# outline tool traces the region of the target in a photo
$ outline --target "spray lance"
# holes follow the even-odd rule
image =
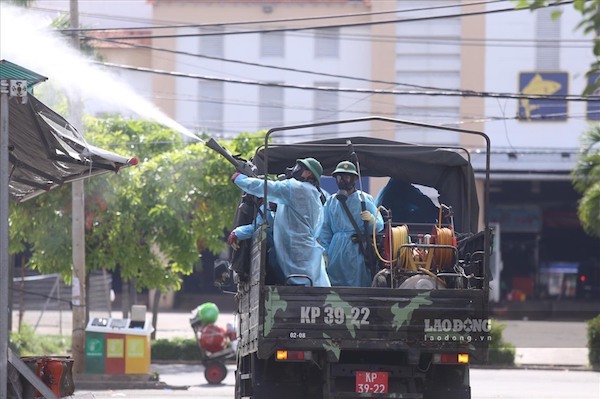
[[[207,146],[221,155],[235,167],[238,172],[247,176],[252,177],[257,177],[256,172],[256,166],[252,163],[239,157],[233,155],[226,149],[220,145],[217,141],[212,138],[210,138],[206,143]]]
[[[204,143],[210,148],[218,153],[234,166],[239,173],[252,177],[257,177],[256,173],[257,167],[249,161],[233,155],[212,138]],[[249,263],[247,262],[250,252],[250,241],[244,239],[240,244],[240,248],[232,253],[230,269],[236,272],[240,281],[247,281],[249,274]],[[236,213],[235,222],[236,226],[249,224],[254,220],[255,212],[260,210],[256,201],[256,197],[244,193],[242,197],[242,201]]]
[[[371,243],[369,239],[370,235],[369,222],[364,220],[364,240],[361,244],[364,250],[363,253],[367,266],[370,271],[372,276],[376,275],[375,264],[373,260],[372,253],[373,253]],[[352,159],[356,166],[359,179],[359,194],[361,205],[361,211],[366,211],[366,203],[363,190],[362,182],[362,178],[359,160],[357,155],[353,148],[352,142],[348,139],[346,143],[349,149],[351,159]]]

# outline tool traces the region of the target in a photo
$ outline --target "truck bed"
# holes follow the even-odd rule
[[[477,348],[487,340],[483,291],[479,290],[405,290],[381,288],[266,286],[261,294],[260,307],[244,317],[250,324],[250,336],[259,342],[258,358],[268,358],[276,349],[323,350],[338,358],[341,350],[407,351],[412,350],[439,352],[460,350],[477,355]]]
[[[277,286],[261,284],[261,253],[265,247],[258,232],[252,249],[249,278],[246,283],[240,284],[238,293],[240,328],[248,333],[243,335],[238,347],[242,355],[257,352],[259,358],[268,358],[277,349],[325,351],[334,360],[339,357],[341,350],[405,351],[450,352],[460,350],[477,358],[482,356],[481,348],[487,350],[487,345],[489,326],[487,316],[487,295],[483,289],[438,289],[428,290],[384,288]]]

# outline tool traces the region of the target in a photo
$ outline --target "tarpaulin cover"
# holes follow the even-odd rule
[[[110,171],[116,172],[122,167],[129,165],[129,159],[86,143],[82,135],[67,121],[30,94],[23,105],[20,98],[9,98],[9,192],[12,199],[18,202],[26,200],[63,184]]]

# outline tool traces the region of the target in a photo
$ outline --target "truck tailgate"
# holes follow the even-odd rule
[[[334,287],[330,288],[307,287],[265,286],[263,295],[264,305],[260,316],[262,332],[258,334],[263,349],[259,352],[259,357],[269,356],[276,348],[315,350],[323,349],[339,356],[339,350],[347,349],[399,350],[412,348],[421,350],[440,351],[464,350],[472,352],[487,342],[488,321],[485,317],[486,307],[484,292],[480,290],[402,290],[398,289]]]

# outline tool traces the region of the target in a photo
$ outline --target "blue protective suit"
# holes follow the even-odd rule
[[[331,286],[325,267],[323,257],[323,248],[317,241],[317,236],[322,223],[322,206],[319,192],[312,184],[294,179],[289,179],[282,181],[267,181],[268,200],[277,204],[277,210],[273,228],[273,235],[277,261],[285,276],[293,274],[304,274],[309,276],[313,281],[314,286],[327,287]],[[240,175],[235,180],[235,184],[246,192],[261,198],[264,196],[264,180]],[[307,279],[301,278],[292,278],[288,282],[292,284],[308,285]]]
[[[324,209],[324,220],[319,239],[325,250],[328,260],[327,270],[332,286],[371,287],[372,277],[366,267],[364,258],[360,251],[359,243],[352,243],[352,236],[356,231],[338,199],[336,193],[327,199]],[[360,218],[361,209],[361,201],[360,190],[356,191],[348,196],[346,203],[359,229],[364,236],[364,221]],[[371,195],[364,193],[366,209],[375,216],[377,208]],[[375,222],[377,233],[383,229],[383,219],[379,213]],[[369,228],[369,236],[372,240],[372,223]]]
[[[236,227],[233,231],[236,235],[239,240],[245,240],[250,239],[253,235],[256,229],[264,223],[264,219],[261,213],[257,213],[256,217],[253,222],[249,224]],[[269,210],[267,214],[267,220],[269,225],[272,226],[274,221],[273,212]],[[264,213],[265,209],[263,205],[260,210]]]
[[[269,209],[266,214],[268,223],[267,234],[267,250],[268,254],[267,273],[267,281],[271,283],[279,283],[283,284],[285,279],[277,261],[273,235],[274,215],[274,211]],[[263,216],[266,208],[262,205],[261,209],[262,213],[258,212],[253,222],[249,224],[236,227],[233,231],[238,239],[239,241],[244,240],[251,239],[254,233],[261,225],[265,223]]]

